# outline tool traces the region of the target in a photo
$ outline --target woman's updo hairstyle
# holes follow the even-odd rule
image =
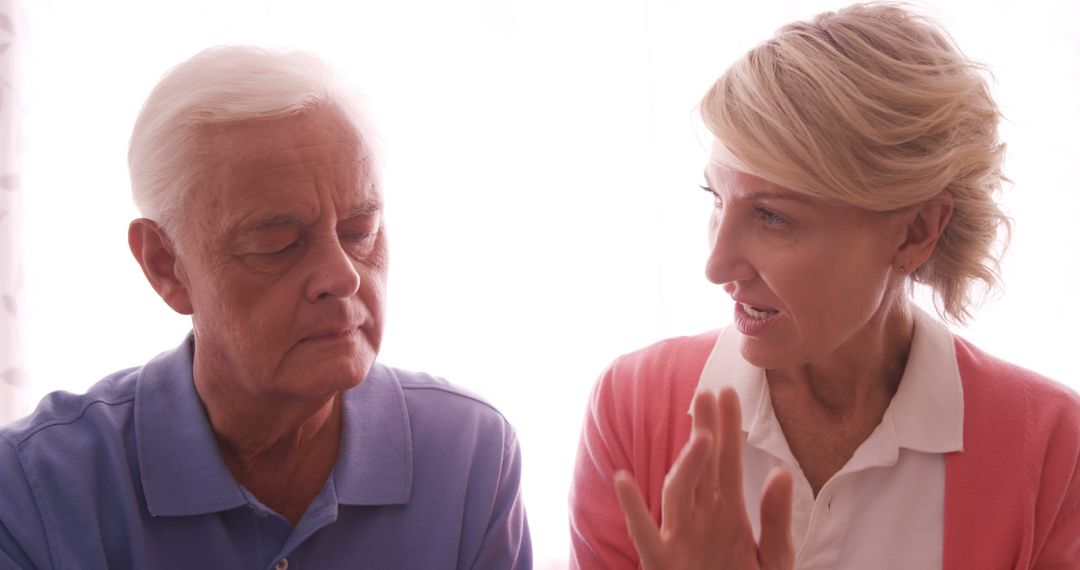
[[[804,194],[838,200],[866,209],[884,212],[916,205],[947,190],[953,196],[954,212],[930,259],[911,273],[911,278],[932,288],[942,315],[960,323],[967,319],[975,281],[992,290],[999,283],[996,239],[1000,226],[1009,231],[1009,221],[993,199],[1005,179],[1000,169],[1005,147],[998,139],[999,110],[990,93],[983,67],[964,56],[938,24],[899,4],[874,3],[857,5],[784,26],[771,39],[751,50],[720,77],[700,102],[703,121],[726,151],[728,166]]]

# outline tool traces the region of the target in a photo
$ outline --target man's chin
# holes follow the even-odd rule
[[[350,389],[359,385],[365,378],[371,366],[365,366],[356,362],[343,362],[339,364],[324,362],[319,365],[312,367],[307,375],[313,384],[320,385],[337,391]]]

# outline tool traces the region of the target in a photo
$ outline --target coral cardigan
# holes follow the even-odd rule
[[[1080,569],[1080,396],[1057,383],[983,353],[963,339],[955,338],[957,360],[964,392],[964,451],[946,454],[944,570],[987,569]],[[643,491],[653,517],[659,522],[662,485],[665,475],[690,435],[691,419],[687,413],[702,370],[719,333],[714,331],[697,336],[670,339],[616,360],[605,372],[594,389],[585,419],[571,493],[571,567],[586,569],[636,568],[639,562],[613,491],[612,478],[617,469],[631,471]]]

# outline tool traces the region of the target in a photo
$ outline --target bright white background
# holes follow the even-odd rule
[[[126,145],[134,117],[153,84],[166,69],[212,43],[246,43],[307,49],[327,59],[365,94],[385,147],[385,187],[391,243],[390,304],[383,362],[434,373],[486,396],[516,425],[524,452],[524,490],[539,568],[566,558],[566,497],[583,409],[592,383],[611,358],[664,337],[698,332],[728,323],[731,302],[703,278],[709,198],[697,189],[708,146],[692,113],[697,99],[727,64],[784,23],[842,5],[818,1],[753,3],[716,0],[360,0],[226,0],[25,0],[30,29],[25,48],[25,133],[26,359],[32,384],[23,411],[52,389],[81,391],[108,372],[141,363],[180,341],[189,325],[157,299],[128,253],[124,232],[135,212],[127,192]],[[1015,238],[1005,266],[1006,292],[977,313],[976,323],[962,333],[992,352],[1079,388],[1080,304],[1080,141],[1080,4],[1072,0],[966,2],[936,2],[929,10],[943,20],[968,54],[993,66],[997,97],[1009,119],[1002,132],[1009,144],[1007,172],[1015,182],[1003,201],[1016,220]]]

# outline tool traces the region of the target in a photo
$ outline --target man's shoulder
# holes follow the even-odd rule
[[[472,414],[497,417],[505,421],[501,412],[484,398],[469,390],[451,383],[446,379],[423,372],[412,371],[379,364],[375,364],[386,374],[394,378],[402,390],[410,406],[439,407],[448,407],[458,413],[466,409]]]
[[[16,450],[39,439],[56,437],[63,438],[73,431],[95,430],[101,428],[103,423],[114,425],[123,416],[130,416],[135,396],[136,380],[142,368],[134,367],[121,370],[107,376],[90,387],[85,393],[79,394],[63,391],[52,392],[45,396],[31,414],[0,428],[0,436],[6,438]]]
[[[373,371],[378,382],[395,385],[399,391],[403,414],[415,457],[423,463],[433,460],[437,463],[454,462],[450,458],[468,457],[475,461],[486,458],[500,463],[508,454],[516,453],[517,437],[514,427],[498,408],[477,394],[434,375],[376,364]],[[393,405],[393,401],[384,391],[380,405]],[[371,389],[366,395],[376,394]]]
[[[422,372],[387,366],[382,367],[397,379],[408,399],[414,398],[428,400],[444,405],[455,405],[473,408],[481,412],[489,412],[501,413],[481,396],[450,382],[444,378],[435,376]]]
[[[100,494],[121,476],[135,480],[132,449],[134,444],[133,414],[136,380],[139,368],[119,371],[101,380],[83,394],[55,392],[44,397],[33,413],[0,429],[0,546],[8,539],[18,546],[13,555],[19,564],[32,566],[55,558],[58,553],[51,550],[45,538],[46,534],[72,529],[75,534],[65,535],[64,541],[78,540],[72,537],[93,535],[100,505],[117,506],[116,496],[103,501]]]

